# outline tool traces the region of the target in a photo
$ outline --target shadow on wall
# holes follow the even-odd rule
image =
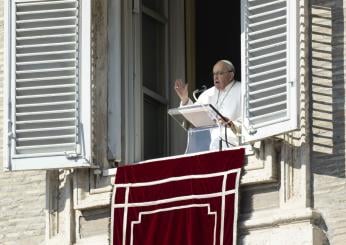
[[[344,41],[343,4],[341,0],[330,1],[330,6],[312,5],[311,8],[311,64],[311,101],[310,117],[312,118],[311,128],[312,136],[312,152],[311,167],[313,173],[332,176],[341,178],[345,178],[345,92],[344,69]]]

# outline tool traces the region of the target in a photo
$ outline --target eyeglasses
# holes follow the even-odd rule
[[[228,70],[230,71],[217,72],[213,72],[212,75],[214,76],[218,76],[222,75],[226,73],[232,72],[234,71]]]

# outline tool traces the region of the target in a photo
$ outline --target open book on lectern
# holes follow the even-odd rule
[[[186,129],[193,128],[199,128],[218,127],[218,119],[221,118],[225,120],[225,118],[213,105],[209,104],[194,104],[190,105],[171,109],[168,110],[168,114],[174,118],[182,127]]]

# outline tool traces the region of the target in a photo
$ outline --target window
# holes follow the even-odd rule
[[[90,166],[91,158],[91,140],[90,25],[90,0],[24,0],[5,1],[5,40],[6,44],[5,69],[5,143],[8,147],[5,153],[5,167],[12,170]],[[184,14],[187,20],[190,12],[184,12],[184,1],[142,0],[126,1],[114,0],[107,4],[116,12],[109,14],[108,50],[108,119],[108,145],[109,159],[125,162],[131,162],[164,156],[173,148],[169,138],[167,109],[172,106],[172,92],[168,82],[180,75],[189,75],[189,71],[185,71],[183,61],[191,59],[189,51],[184,44]],[[253,141],[295,129],[297,125],[298,58],[297,53],[297,1],[279,0],[241,0],[241,24],[241,66],[243,101],[243,141]],[[227,21],[223,21],[222,31],[227,32]],[[237,9],[240,5],[226,1]],[[180,142],[177,136],[173,144]]]
[[[5,11],[5,78],[4,92],[5,96],[4,110],[5,123],[4,127],[5,143],[8,147],[5,153],[5,168],[12,170],[90,166],[90,108],[90,1],[82,0],[30,1],[16,0],[4,1]]]
[[[298,121],[298,108],[297,89],[299,76],[298,75],[298,39],[297,22],[298,14],[297,1],[279,0],[249,0],[243,1],[242,12],[242,65],[243,121],[242,135],[244,136],[243,141],[252,141],[279,134],[296,129]]]
[[[187,72],[189,77],[196,78],[196,87],[199,88],[203,85],[212,86],[211,68],[217,60],[226,58],[231,60],[236,68],[236,79],[240,79],[242,86],[243,113],[242,143],[254,141],[293,130],[298,127],[298,82],[299,78],[297,66],[299,62],[298,31],[297,27],[298,23],[298,1],[278,0],[261,0],[229,1],[224,0],[217,3],[205,1],[187,1],[187,24],[187,63],[195,59],[195,62]],[[195,30],[195,37],[191,30]]]
[[[167,116],[168,102],[167,79],[167,46],[167,5],[166,1],[158,0],[142,0],[141,27],[142,73],[143,114],[143,149],[144,159],[150,159],[164,156],[167,152]]]

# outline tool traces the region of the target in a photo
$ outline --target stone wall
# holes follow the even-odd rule
[[[303,231],[302,234],[312,234],[307,241],[311,241],[317,238],[325,244],[341,245],[346,243],[346,211],[345,150],[345,109],[344,36],[345,32],[344,19],[345,13],[343,0],[310,0],[308,8],[308,36],[309,62],[310,67],[306,87],[308,95],[306,103],[311,109],[306,117],[309,122],[306,134],[311,145],[311,149],[304,150],[299,148],[301,153],[300,161],[296,161],[291,157],[292,166],[283,161],[285,154],[281,150],[276,163],[276,177],[274,181],[255,186],[247,186],[242,189],[242,198],[241,213],[254,214],[264,212],[256,224],[249,223],[256,220],[256,216],[251,216],[243,225],[248,232],[243,238],[243,244],[255,244],[261,237],[265,240],[277,241],[290,234],[294,235],[298,231]],[[45,240],[45,217],[46,189],[45,185],[46,175],[45,171],[20,172],[9,173],[0,171],[0,244],[39,244]],[[51,237],[55,237],[55,232],[65,236],[70,233],[70,240],[74,240],[82,244],[84,238],[100,235],[107,235],[108,210],[104,203],[98,207],[95,200],[99,200],[100,181],[91,174],[92,178],[97,179],[93,182],[88,178],[75,178],[72,186],[66,185],[70,194],[58,203],[63,206],[67,219],[50,220]],[[305,176],[304,169],[305,165],[312,170],[311,182],[312,191],[311,200],[311,206],[320,213],[322,217],[317,225],[327,234],[327,240],[322,236],[313,234],[317,228],[310,223],[310,217],[301,223],[297,222],[295,208],[302,208],[310,205],[310,193],[305,191],[305,185],[310,185],[309,176]],[[263,218],[273,216],[271,211],[275,210],[279,213],[283,213],[293,209],[294,213],[290,219],[279,217],[268,221]],[[72,192],[79,189],[83,190],[81,196],[74,198],[79,202],[72,204],[76,212],[66,204],[72,201]],[[60,228],[71,218],[71,227],[63,233]],[[3,38],[0,38],[0,56],[3,61]],[[3,81],[3,62],[0,61],[0,80]],[[3,17],[0,21],[0,36],[3,36]],[[75,179],[81,179],[86,188],[81,188]],[[55,192],[51,192],[50,200],[57,201]],[[0,16],[3,16],[3,1],[0,1]],[[300,244],[304,242],[297,237],[294,244]],[[97,158],[102,158],[106,154],[99,152]],[[302,155],[311,153],[311,159]],[[98,10],[106,8],[100,3]],[[58,232],[54,230],[54,223],[61,223],[56,225]],[[1,85],[0,90],[1,101],[3,93]],[[58,180],[58,177],[48,183],[53,183]],[[279,207],[285,207],[285,212],[281,211]],[[94,225],[100,225],[97,229],[93,229]],[[82,175],[89,176],[86,170]],[[71,212],[75,215],[75,219],[70,216]],[[89,195],[93,189],[96,194]],[[3,111],[1,105],[0,110],[1,117]],[[288,168],[289,174],[283,171]],[[1,159],[0,168],[4,163]],[[321,244],[317,239],[315,244]],[[291,226],[286,225],[290,220]],[[293,183],[286,181],[293,179]],[[276,225],[275,229],[268,229]],[[55,204],[49,203],[53,208]],[[297,191],[300,187],[303,191]]]
[[[345,1],[341,0],[311,0],[311,16],[310,20],[311,24],[311,93],[312,97],[311,106],[312,108],[310,117],[312,118],[311,132],[312,150],[311,166],[313,181],[312,180],[313,192],[313,207],[322,214],[320,226],[326,232],[327,236],[326,244],[330,244],[337,245],[346,244],[346,190],[345,167],[345,64],[345,42],[344,38],[345,32]]]
[[[3,159],[2,155],[3,149],[3,145],[1,140],[0,159],[0,244],[9,245],[32,245],[40,244],[45,238],[45,171],[21,172],[3,172]],[[4,52],[3,45],[4,35],[3,12],[3,2],[8,0],[0,1],[0,88],[0,100],[3,101],[3,56]],[[0,110],[1,120],[3,117],[3,103],[1,102]],[[0,127],[0,134],[3,135],[2,127]]]

